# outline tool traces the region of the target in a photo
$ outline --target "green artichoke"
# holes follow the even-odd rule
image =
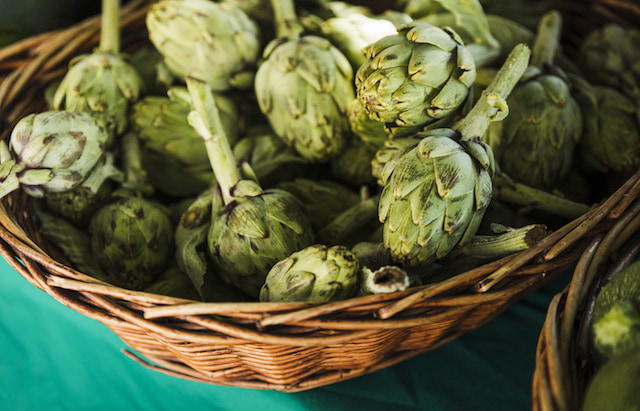
[[[133,105],[130,114],[131,129],[136,133],[143,143],[143,162],[148,173],[150,182],[161,191],[169,195],[180,197],[194,195],[207,188],[213,178],[204,143],[198,134],[188,123],[187,117],[191,109],[190,97],[185,87],[173,87],[168,90],[167,96],[147,96]],[[216,93],[216,102],[223,124],[230,140],[235,143],[239,135],[238,114],[234,102],[229,98]]]
[[[624,27],[611,23],[592,31],[583,41],[578,51],[577,62],[587,79],[592,83],[611,87],[623,93],[633,101],[636,107],[640,107],[640,29],[633,27]]]
[[[337,246],[329,247],[322,245],[313,245],[296,252],[274,265],[267,275],[265,282],[260,291],[259,298],[261,302],[291,302],[295,301],[324,302],[343,300],[354,296],[358,290],[358,273],[360,269],[358,258],[344,246]]]
[[[325,227],[331,220],[344,211],[360,202],[360,195],[351,188],[337,182],[323,179],[296,178],[294,180],[282,182],[276,185],[276,188],[284,190],[290,193],[302,202],[314,230],[316,232]]]
[[[628,172],[637,170],[640,163],[640,119],[638,115],[638,110],[630,99],[620,92],[610,87],[602,86],[594,86],[593,89],[596,100],[596,112],[584,116],[585,124],[584,131],[577,147],[577,154],[583,165],[589,170],[599,172]]]
[[[104,155],[108,134],[103,125],[87,113],[67,111],[49,111],[28,115],[18,121],[11,133],[9,147],[3,140],[0,144],[0,198],[21,187],[29,194],[36,197],[43,197],[46,192],[58,192],[70,190],[81,184],[91,173]]]
[[[531,65],[507,100],[511,112],[504,121],[492,124],[485,136],[485,140],[493,149],[496,160],[504,172],[516,180],[533,187],[544,189],[551,189],[566,176],[572,166],[575,148],[581,136],[583,124],[582,114],[578,104],[572,95],[570,82],[565,73],[553,64],[560,33],[561,18],[559,13],[553,12],[546,15],[542,21],[534,45]]]
[[[353,73],[350,63],[341,52],[326,39],[313,35],[301,36],[302,28],[296,17],[292,0],[273,0],[273,7],[276,12],[278,38],[269,43],[264,52],[264,60],[259,66],[255,79],[255,90],[261,110],[267,117],[275,133],[288,145],[294,147],[301,156],[313,163],[323,163],[338,155],[342,150],[350,134],[349,122],[346,114],[348,105],[354,98]]]
[[[389,133],[395,136],[404,136],[413,134],[426,127],[435,128],[447,123],[460,111],[470,96],[470,90],[476,75],[475,64],[471,55],[455,32],[447,28],[441,29],[427,23],[411,22],[398,28],[397,34],[385,37],[369,46],[364,51],[367,61],[357,71],[355,81],[357,96],[371,118],[384,123]]]
[[[165,268],[167,262],[173,253],[173,227],[167,211],[157,203],[137,196],[126,196],[101,208],[93,217],[89,225],[89,232],[91,236],[91,245],[94,259],[112,283],[125,288],[140,290],[150,285]]]
[[[144,197],[153,195],[153,189],[146,181],[146,172],[141,163],[140,141],[133,132],[124,133],[121,143],[122,161],[125,177],[120,189],[114,192],[111,201],[99,209],[90,220],[88,230],[90,234],[93,258],[112,283],[125,288],[140,290],[147,287],[164,270],[169,259],[174,253],[174,233],[170,210],[159,203]]]
[[[100,46],[94,53],[76,56],[69,64],[68,71],[57,88],[53,98],[53,109],[57,110],[80,111],[92,114],[104,124],[109,132],[109,139],[108,146],[114,145],[115,137],[124,132],[128,125],[128,112],[130,105],[139,98],[144,88],[144,82],[135,69],[119,51],[119,0],[103,0],[102,21],[103,21]]]
[[[379,203],[378,213],[380,221],[384,224],[383,239],[385,247],[389,249],[393,260],[405,266],[423,266],[443,257],[458,245],[463,245],[474,236],[492,197],[492,175],[495,167],[492,150],[478,138],[484,133],[490,122],[504,117],[508,109],[504,101],[528,65],[530,53],[528,46],[519,45],[513,51],[491,84],[469,114],[453,129],[448,128],[428,130],[418,134],[419,141],[388,161],[382,172],[380,181],[384,184]]]
[[[253,83],[256,62],[261,48],[261,36],[256,23],[248,17],[244,11],[226,2],[218,3],[207,0],[161,0],[152,5],[147,15],[146,23],[150,39],[153,44],[164,57],[167,67],[174,75],[183,80],[190,75],[205,81],[214,91],[223,91],[232,88],[249,88]]]
[[[187,78],[187,85],[193,98],[194,109],[189,115],[189,122],[204,139],[214,174],[222,192],[224,207],[213,216],[207,239],[208,250],[215,269],[223,280],[236,286],[251,296],[257,297],[268,271],[278,261],[313,242],[313,229],[301,202],[285,190],[273,189],[264,190],[254,181],[241,178],[237,163],[222,127],[213,96],[207,84],[195,78]]]

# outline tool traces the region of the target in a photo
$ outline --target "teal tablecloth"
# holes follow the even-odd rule
[[[554,294],[570,279],[567,273],[526,297],[485,326],[441,347],[389,368],[350,380],[300,393],[286,393],[209,385],[180,379],[149,370],[121,354],[126,345],[105,326],[68,308],[30,284],[2,259],[0,265],[0,410],[41,410],[45,411],[66,410],[227,410],[231,411],[310,410],[469,410],[514,411],[531,409],[531,385],[535,362],[535,349],[548,304]]]

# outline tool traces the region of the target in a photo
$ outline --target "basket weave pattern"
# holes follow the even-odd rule
[[[586,214],[552,233],[531,249],[476,268],[444,281],[400,292],[362,297],[326,304],[292,303],[202,303],[128,290],[101,282],[72,268],[59,250],[44,238],[32,209],[32,199],[20,191],[9,195],[0,204],[0,254],[27,280],[63,304],[106,325],[130,347],[125,353],[145,366],[178,377],[207,383],[292,392],[325,385],[375,371],[437,347],[481,326],[494,318],[523,296],[571,266],[593,241],[611,230],[626,210],[636,204],[640,191],[640,174],[635,174],[607,199]],[[0,51],[0,135],[6,139],[14,124],[26,114],[45,110],[44,88],[64,75],[70,59],[97,46],[100,32],[99,18],[92,18],[66,29],[30,38]],[[122,42],[124,51],[132,51],[147,41],[144,20],[149,1],[133,0],[122,9]]]

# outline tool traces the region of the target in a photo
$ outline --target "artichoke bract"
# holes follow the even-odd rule
[[[427,23],[411,22],[397,28],[397,34],[384,37],[363,50],[367,60],[356,72],[355,81],[357,97],[372,118],[385,124],[388,132],[395,136],[404,136],[413,134],[425,128],[436,128],[442,126],[456,115],[466,103],[476,76],[475,63],[470,53],[463,44],[459,36],[449,28],[442,29]]]
[[[261,302],[293,302],[297,301],[316,302],[325,302],[343,300],[354,296],[358,290],[358,274],[360,270],[359,260],[350,250],[343,246],[328,247],[324,245],[312,245],[301,250],[274,265],[267,275],[265,282],[260,291],[259,298]]]
[[[294,147],[301,156],[313,163],[323,163],[338,155],[342,150],[351,132],[346,112],[349,104],[355,96],[353,88],[353,71],[349,62],[343,54],[325,38],[313,35],[301,35],[302,27],[297,19],[292,0],[273,0],[273,7],[276,14],[278,37],[268,44],[264,52],[264,60],[258,68],[255,79],[255,91],[261,111],[266,115],[275,133],[288,145]]]
[[[242,10],[228,3],[218,3],[207,0],[162,0],[153,4],[147,15],[146,22],[150,40],[163,56],[168,69],[176,76],[184,80],[188,76],[193,76],[205,81],[214,91],[223,91],[232,88],[249,88],[253,83],[256,62],[261,48],[261,37],[257,24]]]
[[[91,54],[80,55],[71,60],[68,71],[57,88],[53,96],[53,109],[58,110],[81,111],[90,113],[104,123],[109,133],[109,146],[113,145],[117,136],[124,132],[128,124],[128,112],[130,105],[139,98],[144,88],[144,82],[135,69],[119,51],[119,0],[103,0],[102,17],[103,24],[99,48]]]
[[[406,149],[386,163],[381,176],[383,186],[378,209],[379,220],[384,224],[383,239],[385,247],[389,249],[393,260],[404,266],[423,266],[443,257],[458,245],[462,245],[476,234],[492,195],[492,176],[495,166],[492,152],[489,146],[480,140],[490,122],[503,118],[509,110],[504,100],[509,94],[528,65],[530,53],[529,47],[523,44],[515,48],[495,78],[467,116],[455,125],[455,129],[445,128],[430,130],[418,134],[418,143]]]
[[[215,269],[223,280],[236,286],[251,296],[257,297],[268,272],[275,263],[313,242],[313,229],[301,202],[291,194],[283,190],[275,189],[264,190],[255,181],[241,178],[237,163],[222,127],[213,96],[207,84],[195,78],[187,78],[187,86],[193,98],[194,109],[189,115],[190,124],[195,128],[204,140],[215,177],[220,187],[224,204],[221,210],[213,215],[207,238],[208,251]]]
[[[484,139],[492,147],[497,161],[503,171],[515,180],[536,188],[551,189],[566,176],[572,166],[575,148],[581,136],[583,124],[582,113],[578,104],[573,97],[569,79],[563,71],[553,64],[555,57],[562,23],[560,14],[554,11],[545,15],[541,21],[533,48],[531,65],[507,100],[511,112],[504,121],[492,124]]]
[[[18,121],[11,133],[9,147],[3,140],[0,144],[0,198],[21,187],[29,194],[36,197],[43,197],[46,192],[59,192],[71,190],[82,183],[94,169],[104,154],[109,135],[103,125],[86,112],[54,111],[27,115]]]

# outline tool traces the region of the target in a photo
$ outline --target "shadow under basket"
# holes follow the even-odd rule
[[[54,245],[44,237],[33,211],[33,199],[19,190],[4,198],[0,204],[0,253],[20,275],[64,305],[107,326],[131,348],[124,353],[146,367],[178,377],[212,384],[293,392],[331,384],[381,369],[442,345],[487,323],[525,295],[535,290],[551,278],[573,266],[581,254],[593,247],[594,242],[618,229],[628,214],[640,206],[640,177],[640,173],[632,176],[612,194],[585,214],[551,233],[533,248],[478,267],[446,280],[400,292],[360,297],[333,303],[203,303],[123,289],[97,280],[72,268]],[[44,89],[65,74],[70,58],[91,51],[99,42],[100,22],[97,16],[65,29],[32,37],[0,51],[0,133],[4,139],[18,120],[26,114],[45,110]],[[133,0],[123,7],[121,21],[123,51],[133,51],[148,41],[144,21],[149,1]]]

